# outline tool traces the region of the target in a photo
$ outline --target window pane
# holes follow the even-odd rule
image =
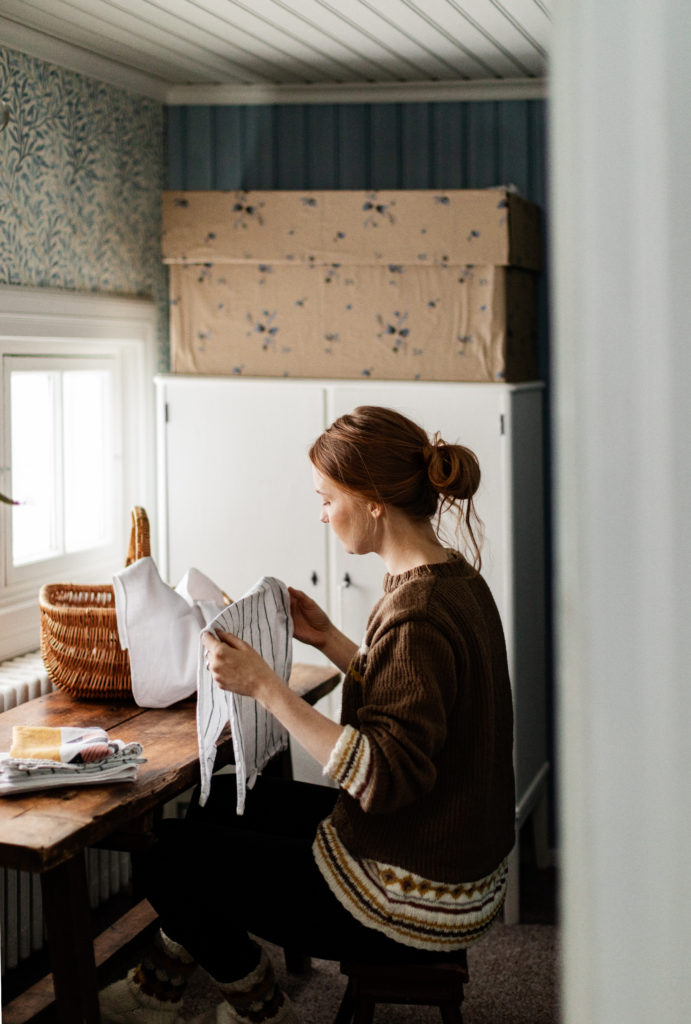
[[[17,566],[104,546],[110,542],[109,504],[112,500],[112,473],[113,469],[111,429],[110,370],[92,369],[47,369],[25,370],[12,370],[10,377],[12,492],[15,499],[23,503],[13,509],[12,564]]]
[[[107,491],[110,463],[108,419],[109,415],[108,388],[108,373],[100,371],[71,371],[63,373],[64,498],[65,550],[70,553],[106,543],[108,529],[107,518],[108,496]]]
[[[56,394],[58,374],[50,372],[12,372],[10,381],[12,490],[14,498],[23,503],[13,508],[12,531],[13,564],[19,565],[59,554],[56,498],[58,483],[57,465],[58,447],[55,428]]]

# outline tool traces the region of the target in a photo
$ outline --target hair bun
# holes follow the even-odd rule
[[[460,445],[446,443],[437,431],[430,442],[423,446],[422,452],[430,483],[440,494],[462,500],[470,500],[476,492],[480,481],[480,472],[478,460],[471,450]]]

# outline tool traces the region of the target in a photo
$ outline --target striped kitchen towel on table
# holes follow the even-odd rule
[[[197,721],[201,778],[200,805],[204,805],[209,795],[216,754],[216,743],[227,723],[231,727],[237,782],[237,814],[243,814],[247,789],[253,786],[258,774],[273,756],[288,746],[288,734],[276,719],[252,698],[224,691],[216,685],[206,665],[204,647],[199,643]],[[260,653],[278,675],[288,682],[292,666],[292,645],[293,627],[288,589],[284,583],[272,577],[262,577],[243,597],[220,612],[203,631],[215,632],[222,630],[239,637]]]

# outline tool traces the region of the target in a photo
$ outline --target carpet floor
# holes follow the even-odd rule
[[[530,924],[510,926],[497,924],[489,934],[468,951],[470,981],[466,987],[463,1008],[464,1024],[558,1024],[556,927],[552,925]],[[340,973],[338,963],[313,959],[311,969],[303,975],[292,975],[285,972],[282,950],[264,943],[272,959],[279,982],[294,1004],[301,1024],[332,1024],[345,989],[345,979]],[[381,1005],[375,1011],[375,1024],[424,1024],[441,1021],[439,1012],[436,1008]],[[189,984],[184,1014],[191,1016],[216,1004],[218,999],[213,982],[199,970]]]
[[[468,950],[470,980],[466,987],[463,1008],[464,1024],[559,1024],[559,997],[558,929],[556,907],[556,880],[554,871],[536,871],[522,878],[521,924],[515,925],[496,924],[486,936]],[[345,979],[341,974],[337,963],[314,959],[310,971],[300,975],[286,973],[282,949],[263,943],[272,960],[279,982],[294,1004],[301,1024],[332,1024],[345,989]],[[437,1008],[382,1005],[375,1012],[375,1024],[437,1024],[442,1019]],[[219,1000],[211,980],[200,969],[191,979],[185,1004],[185,1016],[191,1016],[215,1005]]]

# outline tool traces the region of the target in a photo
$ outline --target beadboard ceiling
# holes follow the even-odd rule
[[[553,0],[0,0],[0,41],[7,46],[168,103],[325,102],[426,99],[536,97],[544,94]]]

